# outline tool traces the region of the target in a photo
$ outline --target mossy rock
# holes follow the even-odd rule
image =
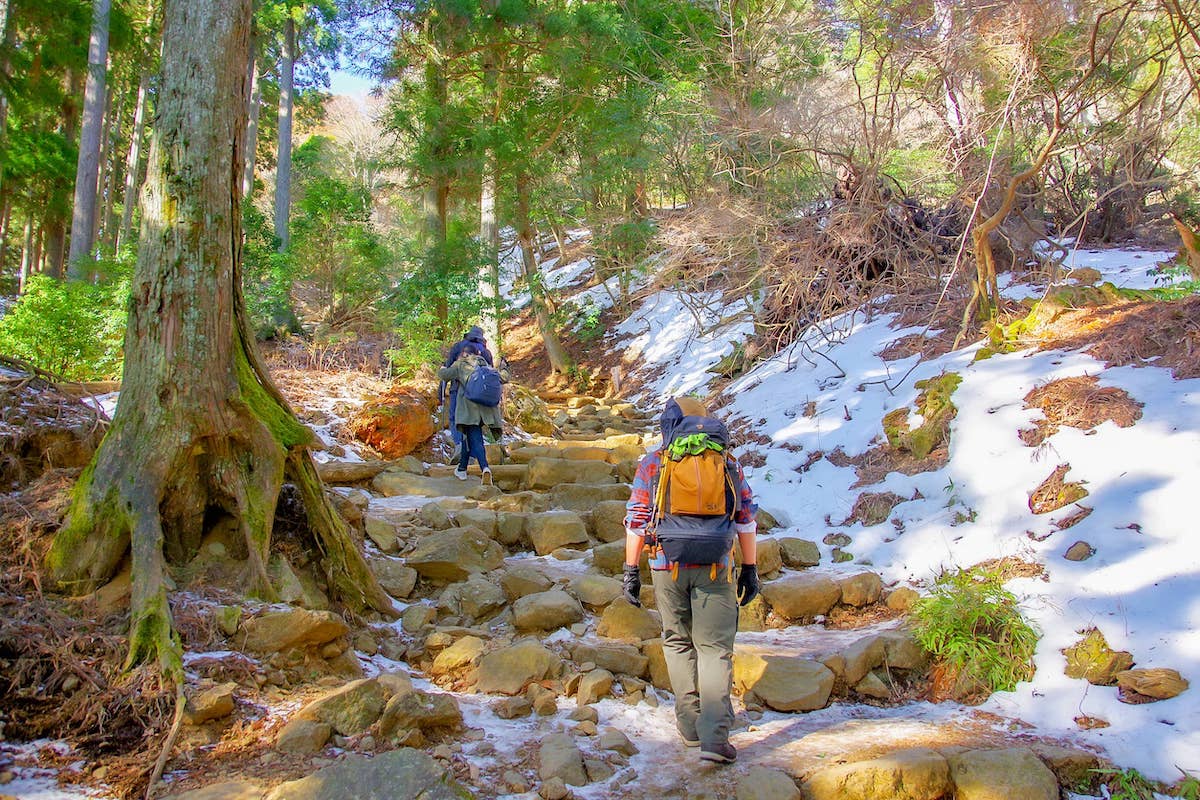
[[[1134,663],[1132,655],[1125,651],[1114,651],[1108,644],[1103,634],[1097,629],[1093,628],[1087,631],[1083,639],[1073,646],[1062,650],[1067,660],[1065,674],[1072,678],[1083,678],[1093,685],[1108,686],[1115,684],[1119,673],[1130,668]]]
[[[555,432],[555,425],[547,404],[529,388],[511,382],[506,387],[503,409],[504,417],[507,422],[528,433],[546,436],[552,436]]]
[[[907,407],[896,409],[885,415],[882,420],[883,429],[890,446],[898,450],[910,452],[916,459],[924,459],[948,437],[949,423],[956,415],[957,409],[951,401],[951,396],[963,379],[956,373],[945,373],[937,377],[919,381],[914,386],[921,391],[917,399],[917,411],[924,421],[914,430],[907,425],[910,412]]]

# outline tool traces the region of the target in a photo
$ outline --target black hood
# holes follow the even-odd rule
[[[478,342],[482,343],[485,341],[484,331],[478,326],[473,326],[464,337],[468,341]]]

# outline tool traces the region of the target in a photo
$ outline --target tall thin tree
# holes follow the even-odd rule
[[[275,230],[281,252],[286,250],[290,242],[289,223],[291,188],[292,135],[294,104],[294,73],[296,53],[296,32],[294,18],[290,13],[285,17],[280,68],[280,90],[278,132],[278,146],[274,214]]]
[[[94,0],[92,28],[89,42],[88,63],[79,154],[77,164],[68,261],[68,278],[79,279],[84,277],[83,262],[90,255],[94,242],[97,190],[106,97],[106,87],[111,0]]]

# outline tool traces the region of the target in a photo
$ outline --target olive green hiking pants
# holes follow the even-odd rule
[[[734,585],[728,579],[728,570],[719,570],[714,580],[709,566],[690,568],[679,567],[676,579],[669,571],[652,571],[657,606],[662,618],[664,654],[673,691],[678,730],[683,738],[707,746],[727,743],[734,716],[730,699],[732,684],[732,661],[738,616]]]

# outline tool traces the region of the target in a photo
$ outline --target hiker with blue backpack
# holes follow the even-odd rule
[[[738,752],[728,739],[734,716],[731,703],[733,650],[738,621],[738,607],[750,603],[761,589],[756,566],[756,504],[740,465],[729,452],[730,438],[724,423],[710,416],[703,404],[693,398],[681,397],[668,400],[661,418],[662,445],[640,460],[627,506],[623,592],[627,602],[640,606],[641,577],[639,560],[647,549],[657,608],[662,618],[664,655],[675,700],[676,726],[686,746],[700,748],[700,759],[718,763],[733,763]],[[734,583],[733,550],[735,539],[742,553],[742,564]]]
[[[477,349],[479,353],[489,366],[494,366],[493,356],[487,346],[483,330],[478,326],[472,326],[462,338],[452,346],[442,367],[451,367],[459,358],[466,347],[471,346]],[[461,450],[463,437],[456,424],[456,407],[458,384],[454,382],[448,382],[439,387],[439,402],[443,397],[443,388],[448,390],[448,425],[455,448],[452,460],[458,460]]]
[[[463,442],[455,475],[461,480],[466,480],[470,459],[475,458],[481,469],[483,483],[490,485],[492,476],[485,449],[483,430],[485,426],[494,432],[502,430],[503,422],[501,407],[502,385],[508,379],[497,371],[475,343],[468,343],[461,350],[453,363],[438,370],[438,377],[452,387],[451,394],[453,400],[452,417]]]

